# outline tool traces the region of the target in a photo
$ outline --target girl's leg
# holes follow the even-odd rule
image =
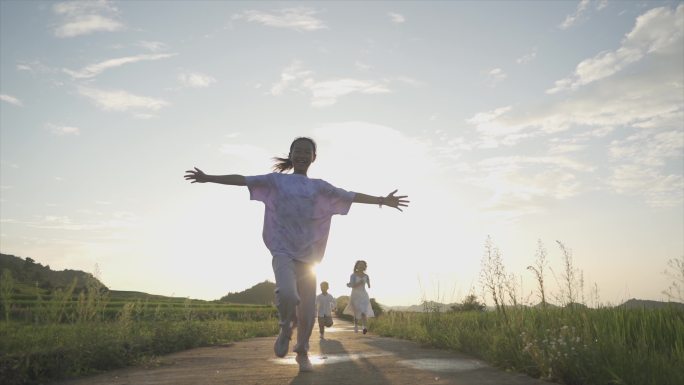
[[[316,278],[312,268],[312,264],[294,261],[295,270],[297,275],[297,291],[299,295],[299,303],[297,306],[297,312],[298,316],[297,323],[297,342],[293,350],[299,354],[307,354],[309,347],[309,339],[311,335],[315,321],[315,316]]]
[[[297,278],[293,259],[285,257],[274,257],[272,261],[276,284],[275,293],[275,303],[278,310],[279,318],[279,323],[282,328],[289,329],[292,327],[292,323],[296,316],[296,308],[300,299],[297,290]]]
[[[274,353],[279,357],[284,357],[288,353],[292,332],[293,322],[296,317],[297,304],[299,303],[299,295],[297,291],[296,273],[293,259],[286,257],[273,257],[272,264],[276,281],[275,300],[279,316],[280,332],[274,344]]]
[[[367,330],[367,317],[365,313],[362,313],[362,318],[363,334],[366,334]]]

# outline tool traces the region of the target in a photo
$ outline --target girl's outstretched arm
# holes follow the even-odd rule
[[[367,274],[366,276],[367,280],[366,279],[368,287],[369,288],[371,288],[370,282],[370,278]]]
[[[405,199],[409,196],[397,196],[393,195],[399,190],[395,190],[389,194],[385,197],[380,196],[380,197],[373,196],[356,192],[353,201],[354,203],[377,204],[381,207],[383,205],[390,206],[402,211],[401,207],[408,207],[409,200]]]
[[[246,181],[244,176],[235,174],[231,175],[207,175],[201,170],[194,166],[194,170],[187,170],[185,175],[185,179],[191,181],[191,183],[204,183],[208,182],[221,184],[241,186],[246,186]]]

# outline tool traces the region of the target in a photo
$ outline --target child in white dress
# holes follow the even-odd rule
[[[265,207],[263,231],[263,241],[273,257],[272,262],[276,285],[275,296],[279,316],[280,332],[274,344],[274,352],[279,358],[287,355],[293,328],[297,327],[297,343],[293,349],[296,353],[300,371],[311,371],[313,367],[308,357],[309,340],[315,321],[316,278],[312,267],[321,260],[326,247],[332,215],[346,215],[352,203],[376,204],[389,206],[402,211],[400,207],[407,207],[409,202],[405,196],[395,196],[396,190],[386,196],[373,196],[338,188],[323,180],[308,178],[307,171],[316,158],[316,144],[311,138],[299,137],[293,141],[287,158],[275,158],[274,172],[266,175],[246,176],[237,174],[225,175],[208,175],[198,168],[186,171],[185,179],[195,183],[214,183],[248,187],[251,199],[263,202]],[[293,174],[284,174],[289,170],[293,170]],[[225,242],[230,248],[230,241]]]
[[[370,301],[369,296],[366,290],[366,284],[370,289],[370,278],[365,272],[367,268],[367,262],[360,260],[354,264],[354,271],[347,286],[352,288],[349,303],[342,313],[354,316],[354,331],[358,333],[358,320],[361,319],[363,335],[367,333],[367,318],[375,316]]]
[[[320,338],[324,340],[325,327],[329,327],[333,326],[332,311],[336,307],[336,302],[333,296],[328,292],[329,286],[328,282],[324,281],[320,283],[321,293],[316,298],[317,317],[319,326]]]

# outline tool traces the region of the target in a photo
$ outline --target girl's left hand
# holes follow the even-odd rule
[[[384,205],[396,208],[400,211],[404,211],[399,207],[408,207],[408,203],[410,203],[410,201],[406,199],[409,196],[397,196],[393,195],[399,190],[395,190],[382,199],[381,205]]]

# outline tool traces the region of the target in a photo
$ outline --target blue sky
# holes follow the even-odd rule
[[[573,263],[583,276],[585,296],[616,304],[628,298],[665,299],[667,260],[684,256],[684,3],[675,1],[301,2],[147,1],[38,2],[1,1],[0,6],[0,250],[61,269],[97,270],[110,288],[209,299],[273,278],[268,253],[261,241],[262,204],[249,201],[246,188],[187,184],[182,173],[195,165],[212,174],[262,174],[270,171],[270,157],[285,155],[294,136],[311,136],[319,142],[319,155],[309,174],[349,190],[383,196],[396,188],[411,197],[411,206],[403,213],[356,204],[347,216],[334,218],[326,256],[318,268],[319,278],[330,281],[333,295],[346,294],[345,284],[355,260],[366,258],[374,285],[370,294],[385,304],[411,304],[426,298],[455,302],[471,291],[480,293],[479,275],[484,242],[490,235],[523,301],[535,301],[534,278],[526,268],[533,263],[539,240],[549,253],[548,289],[559,294],[563,260],[556,239],[572,250]]]

